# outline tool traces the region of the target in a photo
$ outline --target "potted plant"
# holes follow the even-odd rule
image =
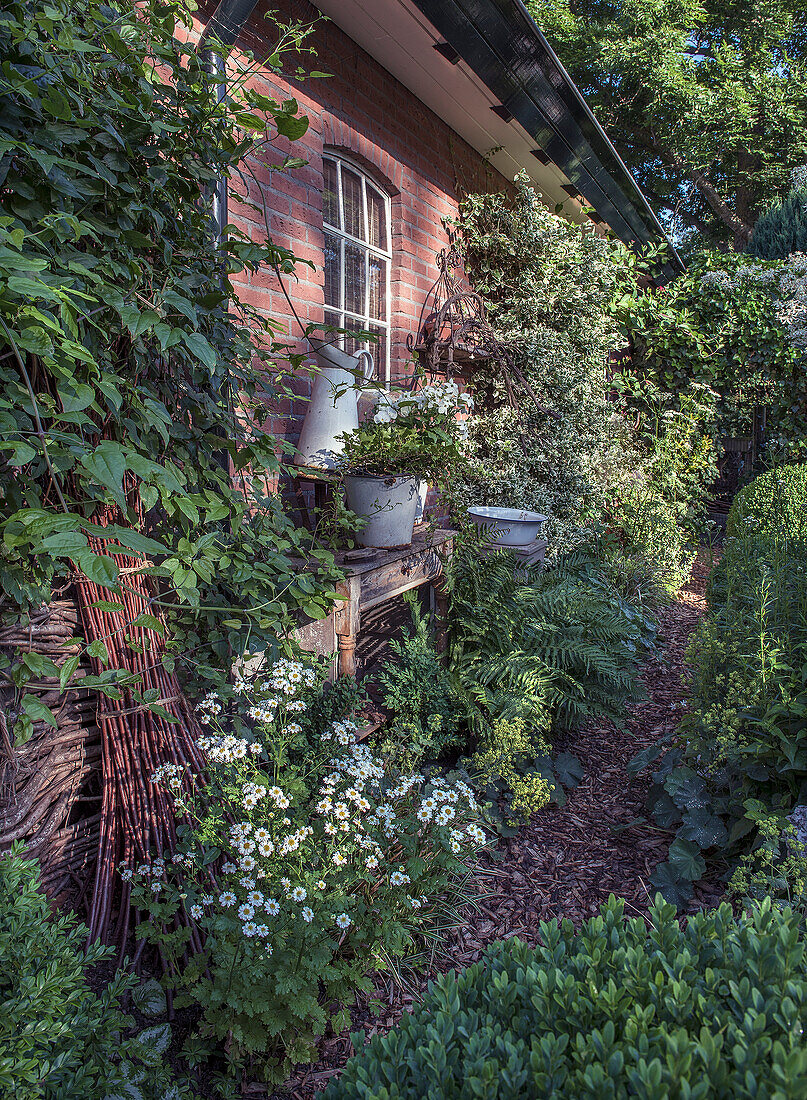
[[[339,459],[348,507],[367,522],[356,538],[363,546],[389,548],[405,547],[411,544],[419,498],[419,483],[424,480],[439,483],[461,457],[468,426],[458,415],[470,412],[474,403],[469,394],[460,393],[456,383],[448,381],[427,385],[414,392],[384,391],[378,395],[373,413],[355,431],[342,435],[343,452]]]

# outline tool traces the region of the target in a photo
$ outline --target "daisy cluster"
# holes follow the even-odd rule
[[[217,717],[222,714],[223,708],[219,695],[215,691],[211,691],[197,704],[195,708],[201,724],[207,725]]]
[[[400,919],[427,904],[458,859],[475,851],[487,839],[478,824],[479,809],[469,785],[419,773],[394,774],[366,743],[356,742],[357,723],[348,717],[333,721],[321,736],[321,752],[314,746],[303,764],[291,762],[286,752],[285,727],[279,723],[263,737],[275,770],[269,775],[265,760],[253,757],[249,741],[226,733],[208,734],[199,742],[212,764],[210,785],[196,791],[197,812],[187,815],[197,822],[197,844],[171,868],[176,894],[192,919],[219,935],[239,935],[265,957],[275,948],[274,966],[290,937],[318,937],[329,932],[339,944],[361,920],[376,924],[379,907]],[[242,710],[249,715],[258,698],[276,714],[288,709],[319,682],[315,671],[296,661],[282,660],[242,694]],[[165,877],[165,864],[161,874],[136,870],[146,890]],[[223,852],[221,865],[215,870],[204,854],[213,844]],[[169,785],[176,781],[171,765],[156,772],[154,781]]]
[[[231,764],[246,757],[250,748],[250,743],[245,739],[237,737],[231,734],[212,734],[199,738],[198,745],[209,761],[222,764]]]

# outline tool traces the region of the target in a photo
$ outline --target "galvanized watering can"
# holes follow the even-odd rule
[[[337,436],[358,429],[358,400],[361,384],[371,381],[374,371],[374,362],[371,353],[365,350],[354,355],[327,344],[312,344],[320,370],[314,380],[310,402],[303,424],[294,461],[298,465],[313,466],[330,469],[334,467],[336,456],[342,452],[343,447]]]

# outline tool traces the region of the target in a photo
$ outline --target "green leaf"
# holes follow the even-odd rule
[[[38,698],[30,693],[22,697],[21,708],[24,713],[32,722],[43,721],[54,729],[58,729],[58,723],[51,709]]]
[[[709,812],[702,809],[688,812],[684,815],[678,835],[685,840],[691,841],[702,849],[707,849],[725,845],[728,835],[726,828],[720,818]]]
[[[11,455],[6,460],[9,466],[16,467],[20,467],[25,465],[32,461],[37,455],[37,451],[29,443],[22,441],[10,441],[12,442],[2,444],[3,449],[11,449]]]
[[[50,535],[43,539],[40,545],[42,550],[56,557],[77,558],[89,554],[89,548],[87,538],[78,531],[67,530]]]
[[[88,656],[98,659],[104,664],[109,663],[109,655],[107,647],[104,641],[100,639],[94,639],[87,647],[86,651]]]
[[[88,552],[75,559],[76,564],[88,579],[104,587],[116,588],[120,569],[114,559],[106,555]]]
[[[691,899],[693,892],[692,883],[681,876],[676,867],[669,863],[662,863],[656,867],[650,878],[650,883],[657,891],[661,893],[665,900],[681,909]]]
[[[146,613],[141,613],[131,624],[131,628],[149,629],[160,635],[165,635],[165,628],[162,622],[156,616]]]
[[[705,870],[706,865],[698,846],[690,841],[678,837],[670,846],[668,857],[669,862],[681,877],[694,882],[701,878]]]
[[[166,1010],[166,997],[165,992],[158,981],[153,977],[142,982],[132,990],[132,998],[135,1006],[142,1015],[155,1017],[163,1014]]]
[[[568,753],[560,753],[552,759],[552,768],[557,778],[563,786],[569,789],[576,787],[585,775],[585,770],[577,757]]]
[[[89,385],[83,384],[79,384],[71,388],[60,388],[59,395],[64,413],[82,411],[91,405],[95,398],[95,391]]]
[[[54,661],[42,654],[34,652],[27,652],[22,654],[22,660],[24,665],[36,676],[48,678],[53,678],[58,677],[59,673],[58,667]]]
[[[80,654],[75,654],[67,659],[62,666],[59,673],[60,689],[65,691],[73,676],[79,666],[80,660]]]
[[[631,759],[626,766],[626,770],[630,776],[635,776],[644,770],[660,756],[665,751],[666,747],[662,741],[652,743],[644,748]]]
[[[84,527],[89,533],[98,537],[115,538],[122,546],[140,553],[161,556],[167,556],[170,552],[166,546],[155,539],[151,538],[132,528],[128,528],[117,525],[110,525],[106,528],[95,525],[89,524]]]
[[[216,353],[204,335],[198,332],[189,332],[182,332],[182,339],[189,351],[207,367],[211,371],[215,371],[218,362]]]
[[[710,805],[711,799],[704,779],[691,769],[687,767],[678,767],[667,776],[664,784],[665,788],[677,806],[682,809],[701,809],[706,808]]]
[[[120,444],[111,441],[105,440],[90,453],[81,458],[80,463],[90,476],[119,497],[121,493],[123,478],[126,471],[126,461],[124,451]]]
[[[143,1061],[152,1066],[159,1065],[168,1049],[171,1041],[171,1026],[166,1022],[159,1024],[153,1025],[140,1032],[132,1041]]]

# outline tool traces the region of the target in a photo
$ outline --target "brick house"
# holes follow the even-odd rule
[[[608,227],[626,243],[642,244],[663,236],[662,229],[625,166],[519,0],[317,0],[274,0],[268,5],[283,21],[319,19],[313,38],[317,57],[303,62],[333,75],[300,83],[278,79],[265,69],[257,84],[279,100],[294,97],[309,120],[309,130],[298,143],[277,139],[260,162],[249,165],[250,198],[264,206],[266,225],[248,208],[230,199],[229,219],[257,237],[265,237],[267,224],[273,240],[315,266],[299,268],[299,281],[287,280],[286,289],[301,320],[370,329],[378,333],[377,374],[386,383],[408,369],[407,337],[415,335],[423,303],[436,277],[435,256],[448,242],[442,219],[454,215],[463,193],[507,188],[518,171],[526,171],[552,208],[562,203],[565,215],[581,223],[589,219],[582,206],[595,210],[591,220]],[[222,0],[217,9],[203,10],[200,23],[222,40],[247,46],[259,57],[271,48],[262,18],[265,0]],[[300,332],[274,273],[267,270],[238,288],[243,298],[280,321],[294,340]],[[289,151],[308,160],[306,167],[286,174],[275,167]],[[278,429],[292,439],[306,404],[300,402]]]

